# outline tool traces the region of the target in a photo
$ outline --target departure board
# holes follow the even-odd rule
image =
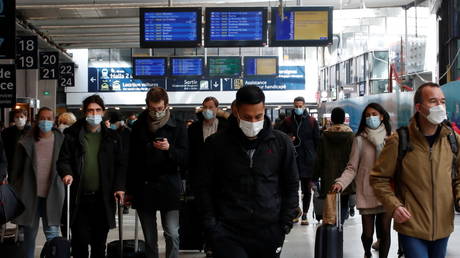
[[[206,11],[205,46],[222,47],[251,46],[262,46],[266,45],[267,17],[267,9],[258,7],[256,8],[207,8]]]
[[[323,46],[332,43],[332,7],[285,7],[283,13],[283,19],[281,19],[279,8],[272,8],[272,21],[270,46]]]
[[[245,56],[244,59],[244,76],[278,76],[278,57],[274,56]]]
[[[200,57],[199,57],[172,57],[171,60],[171,75],[174,76],[203,76],[204,58]]]
[[[208,75],[214,77],[214,76],[225,77],[240,77],[242,68],[241,63],[241,59],[238,55],[234,57],[208,57],[207,61]]]
[[[138,57],[133,59],[133,78],[149,78],[162,77],[167,75],[167,59],[162,57]]]
[[[152,47],[196,47],[201,46],[201,8],[151,8],[147,9],[140,9],[141,39],[140,41],[141,47],[151,48]]]

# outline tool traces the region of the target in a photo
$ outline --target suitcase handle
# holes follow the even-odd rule
[[[71,185],[69,184],[67,185],[66,186],[67,201],[66,206],[67,211],[66,226],[66,237],[70,242],[70,189]]]
[[[341,195],[338,191],[338,193],[336,193],[336,223],[338,231],[340,232],[342,231],[341,216]]]
[[[119,200],[117,200],[118,217],[119,231],[120,251],[120,257],[124,257],[123,254],[123,213],[121,204]]]

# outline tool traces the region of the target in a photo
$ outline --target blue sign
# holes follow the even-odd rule
[[[263,39],[263,24],[264,24],[262,11],[249,11],[245,12],[231,11],[215,11],[210,13],[210,41],[231,41],[250,40],[257,41]]]
[[[171,58],[171,76],[201,76],[203,75],[204,59],[200,57],[180,58],[173,58],[175,57]]]
[[[88,92],[118,92],[122,91],[126,92],[141,91],[148,91],[152,87],[158,87],[165,88],[165,79],[151,79],[147,80],[133,79],[132,72],[132,68],[88,68]]]
[[[178,79],[172,78],[168,78],[166,90],[169,91],[221,91],[222,85],[224,78],[216,79],[204,79],[200,77],[196,78]]]
[[[15,45],[16,23],[16,0],[0,0],[0,27],[2,28],[0,31],[0,59],[15,59],[16,55],[15,50]]]
[[[198,17],[197,12],[178,12],[170,11],[168,12],[146,12],[144,17],[145,31],[145,41],[193,41],[197,40],[197,31],[196,27],[198,22],[201,22],[201,17]]]

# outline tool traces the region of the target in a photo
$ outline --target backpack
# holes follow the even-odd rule
[[[402,162],[405,156],[408,152],[412,150],[410,143],[408,127],[404,126],[397,129],[397,131],[399,138],[398,152],[395,178],[399,178],[401,174],[402,170]],[[444,122],[444,125],[451,131],[447,137],[450,144],[451,149],[454,155],[452,162],[452,172],[451,170],[452,184],[453,184],[458,175],[458,169],[456,165],[458,152],[458,143],[456,137],[456,135],[449,122]],[[460,212],[460,208],[455,201],[455,209]],[[395,190],[398,191],[399,187],[395,187]],[[400,193],[397,192],[397,196],[401,196]],[[394,181],[399,181],[398,179]]]
[[[40,257],[41,258],[70,258],[71,252],[70,253],[71,245],[70,241],[65,238],[61,237],[56,237],[46,242],[41,252]]]

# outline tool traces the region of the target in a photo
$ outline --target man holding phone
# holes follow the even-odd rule
[[[176,121],[170,116],[167,93],[164,89],[156,87],[150,89],[146,98],[147,109],[140,115],[137,121],[133,124],[130,145],[130,172],[127,179],[127,192],[132,198],[133,206],[138,212],[146,243],[146,254],[148,258],[159,258],[156,216],[156,211],[160,210],[166,243],[166,258],[177,258],[179,251],[179,210],[181,187],[181,180],[178,168],[186,166],[188,149],[187,144],[187,132],[184,124]]]

